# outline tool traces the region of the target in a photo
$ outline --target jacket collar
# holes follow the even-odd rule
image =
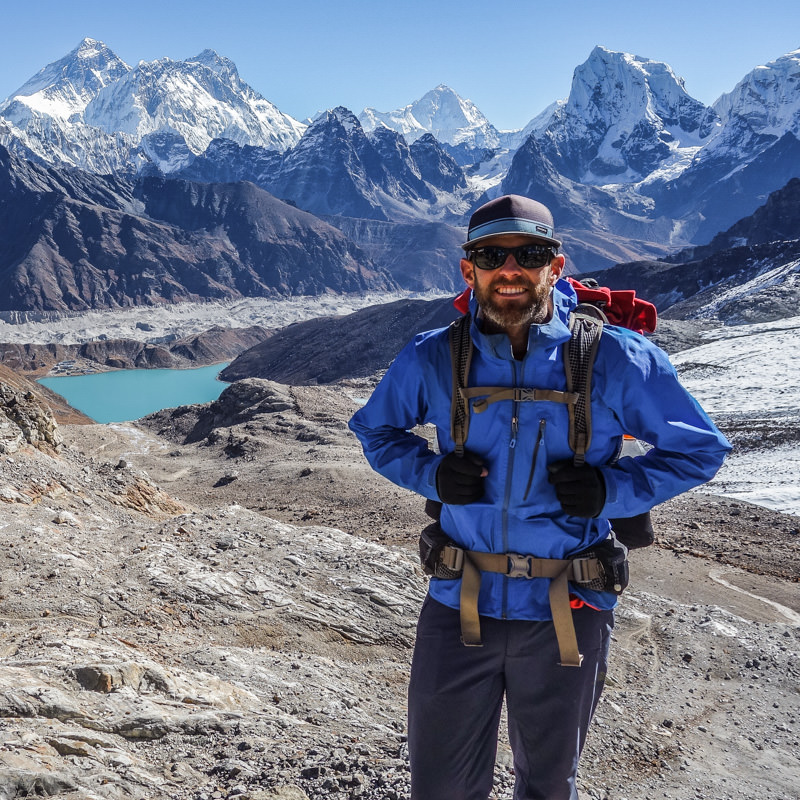
[[[527,355],[539,349],[549,350],[565,343],[571,337],[568,325],[570,314],[577,304],[577,295],[571,285],[566,280],[558,279],[551,293],[554,311],[552,317],[547,323],[530,326]],[[479,320],[480,311],[473,292],[468,303],[472,317],[471,333],[475,345],[484,355],[505,360],[513,360],[509,339],[506,334],[486,334],[480,329]]]

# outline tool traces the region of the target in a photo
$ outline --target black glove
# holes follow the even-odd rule
[[[462,458],[451,452],[443,458],[437,470],[436,477],[436,486],[439,496],[443,503],[458,505],[468,504],[481,498],[484,493],[484,470],[482,458],[472,453],[465,452]]]
[[[554,487],[556,495],[563,510],[571,516],[589,518],[597,517],[605,506],[606,492],[604,480],[599,469],[588,465],[575,466],[572,461],[562,461],[548,465],[549,481]]]

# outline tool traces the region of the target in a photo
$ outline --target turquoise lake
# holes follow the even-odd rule
[[[229,384],[217,380],[217,375],[228,363],[223,363],[201,368],[176,370],[164,369],[146,369],[113,371],[88,375],[42,378],[38,382],[65,398],[70,405],[99,423],[130,421],[162,409],[214,401]]]

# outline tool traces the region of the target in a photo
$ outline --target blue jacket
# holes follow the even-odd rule
[[[466,449],[480,455],[488,468],[483,499],[468,505],[443,505],[441,520],[442,529],[465,549],[496,553],[513,552],[548,558],[571,557],[609,536],[609,518],[633,516],[714,477],[731,447],[691,395],[682,387],[666,354],[642,336],[619,327],[605,325],[594,367],[591,391],[592,439],[585,461],[601,468],[608,496],[600,517],[591,519],[571,517],[562,510],[548,478],[547,465],[573,457],[568,444],[568,411],[565,405],[547,401],[495,402],[479,415],[472,411]],[[452,376],[447,328],[419,334],[399,354],[365,405],[349,421],[372,467],[394,483],[438,501],[435,476],[443,455],[455,449],[450,430]],[[507,335],[485,335],[474,322],[477,310],[472,298],[474,352],[468,382],[470,386],[510,386],[566,390],[562,345],[570,338],[567,320],[576,303],[576,293],[566,281],[558,281],[552,293],[555,312],[549,323],[531,326],[527,353],[522,361],[514,360]],[[483,572],[478,612],[497,618],[549,620],[548,579],[523,579]],[[452,608],[459,608],[460,580],[433,579],[428,589],[433,597]],[[625,432],[653,446],[645,455],[616,459]],[[572,587],[573,592],[596,608],[613,608],[616,595]],[[435,454],[411,429],[427,422],[436,426],[440,454]]]

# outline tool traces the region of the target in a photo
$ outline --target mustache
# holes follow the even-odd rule
[[[494,280],[491,285],[494,287],[501,286],[515,286],[522,285],[528,287],[532,287],[534,284],[529,279],[522,277],[513,279],[501,276],[500,276]]]

